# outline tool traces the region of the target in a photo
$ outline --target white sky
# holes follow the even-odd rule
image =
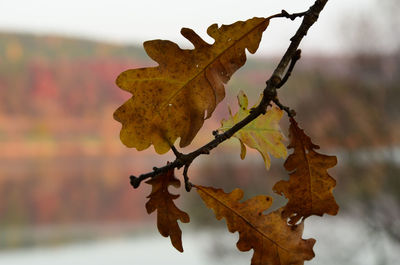
[[[200,0],[196,1],[160,0],[114,0],[110,1],[102,0],[67,0],[63,1],[51,0],[0,0],[0,31],[33,32],[43,34],[54,33],[60,35],[74,36],[120,43],[141,43],[146,40],[159,38],[172,40],[181,44],[187,42],[179,33],[181,27],[191,27],[200,35],[211,43],[211,39],[205,33],[208,26],[214,23],[229,24],[239,20],[245,20],[254,16],[268,16],[285,9],[289,12],[297,12],[306,10],[315,0]],[[373,0],[330,0],[322,14],[318,23],[310,30],[309,34],[302,44],[302,49],[316,52],[339,53],[346,44],[342,32],[346,18],[369,9]],[[272,54],[285,49],[298,24],[286,19],[277,19],[272,22],[263,39],[259,54]]]

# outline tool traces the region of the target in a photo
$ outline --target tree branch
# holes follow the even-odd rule
[[[188,169],[194,159],[203,154],[207,154],[221,143],[233,136],[234,134],[259,116],[266,113],[266,110],[272,100],[280,107],[288,112],[288,114],[293,113],[290,109],[282,105],[277,98],[277,89],[281,87],[288,79],[296,61],[300,58],[300,53],[298,50],[299,45],[303,38],[307,33],[309,29],[317,20],[321,11],[329,0],[316,0],[309,10],[301,13],[289,14],[284,10],[279,14],[275,15],[269,18],[282,17],[293,19],[297,17],[303,17],[303,20],[296,33],[290,40],[291,42],[281,60],[271,76],[266,83],[266,87],[263,92],[263,96],[260,103],[251,111],[249,115],[222,134],[214,133],[215,139],[205,145],[190,153],[186,154],[179,153],[176,149],[171,147],[176,157],[174,161],[160,168],[153,168],[153,171],[139,176],[140,177],[130,176],[131,184],[136,189],[143,180],[154,177],[158,175],[166,172],[174,168],[180,168],[184,166],[185,187],[189,192],[191,185],[187,176]],[[290,62],[289,70],[284,74]]]
[[[291,60],[304,36],[306,36],[309,29],[318,19],[320,13],[323,9],[328,1],[329,0],[316,0],[315,2],[306,13],[303,18],[303,20],[296,33],[290,40],[291,42],[288,48],[275,70],[270,79],[276,79],[280,81],[286,68]]]

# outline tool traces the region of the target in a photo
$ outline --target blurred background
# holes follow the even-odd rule
[[[182,224],[184,253],[180,254],[157,232],[154,214],[148,217],[144,207],[150,188],[145,185],[134,191],[129,184],[129,175],[145,173],[173,158],[171,154],[157,156],[152,148],[142,152],[126,148],[119,140],[120,124],[112,119],[112,112],[131,96],[116,87],[114,80],[120,72],[129,68],[144,67],[155,64],[145,54],[141,44],[145,40],[159,38],[176,41],[183,47],[191,48],[179,34],[181,26],[193,28],[208,41],[213,40],[205,34],[206,28],[213,23],[227,24],[257,16],[267,16],[285,9],[290,12],[305,11],[314,1],[204,1],[199,2],[175,1],[30,1],[0,1],[0,264],[116,264],[250,264],[251,252],[240,254],[235,245],[238,235],[227,232],[224,221],[215,220],[212,211],[206,209],[195,192],[187,193],[181,188],[180,207],[191,215],[191,224]],[[309,32],[301,46],[303,53],[287,85],[278,92],[282,102],[296,110],[299,123],[315,143],[320,145],[322,153],[338,156],[338,166],[328,172],[338,180],[335,195],[341,209],[337,217],[311,218],[307,220],[304,238],[313,237],[317,239],[315,247],[316,257],[307,264],[397,264],[400,259],[400,33],[400,4],[397,0],[329,1],[318,22]],[[192,182],[224,188],[227,192],[237,187],[244,188],[247,197],[259,194],[272,194],[272,186],[277,180],[287,178],[282,160],[273,159],[271,170],[266,171],[261,156],[250,149],[244,161],[239,159],[240,145],[233,139],[195,162],[189,172]],[[265,33],[257,55],[248,55],[248,64],[236,73],[226,88],[227,96],[195,139],[192,147],[182,150],[188,152],[212,139],[211,131],[219,127],[220,120],[228,117],[228,105],[236,110],[236,95],[240,89],[245,90],[253,105],[301,21],[273,20]],[[275,196],[274,210],[285,203],[284,199]],[[287,121],[284,117],[281,127],[287,136]]]

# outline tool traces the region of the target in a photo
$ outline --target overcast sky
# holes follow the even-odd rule
[[[114,0],[110,1],[102,0],[69,0],[65,1],[47,0],[0,0],[0,31],[33,32],[43,34],[54,33],[60,35],[74,36],[120,43],[141,43],[146,40],[159,38],[172,40],[182,44],[187,43],[179,33],[181,27],[190,27],[211,43],[211,39],[205,33],[208,26],[214,23],[229,24],[239,20],[245,20],[254,16],[267,16],[279,12],[283,8],[290,12],[305,11],[315,0],[210,0],[189,1],[167,0]],[[361,12],[368,12],[373,0],[330,0],[322,14],[319,21],[311,30],[302,45],[303,50],[310,50],[317,52],[339,53],[347,44],[341,32],[346,25],[346,17],[351,17]],[[293,23],[289,20],[279,19],[273,21],[264,36],[259,54],[272,54],[285,49],[299,22]]]

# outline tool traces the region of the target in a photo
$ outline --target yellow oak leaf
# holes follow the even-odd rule
[[[241,158],[244,159],[246,154],[246,145],[251,148],[257,149],[262,156],[266,167],[269,170],[271,161],[269,154],[270,154],[278,158],[285,158],[287,155],[287,150],[285,146],[282,142],[284,138],[279,125],[279,122],[283,115],[283,111],[276,107],[269,109],[266,114],[258,117],[233,135],[235,137],[240,140],[241,148]],[[222,121],[222,127],[218,129],[225,132],[231,128],[250,114],[250,109],[247,109],[248,105],[248,99],[246,95],[243,91],[240,91],[237,97],[238,98],[239,110],[233,117],[230,109],[229,108],[230,115],[230,119]]]
[[[201,39],[193,30],[186,28],[181,29],[181,34],[194,45],[195,49],[182,49],[176,44],[167,40],[152,40],[144,43],[144,47],[148,55],[158,63],[158,67],[152,67],[127,70],[118,76],[116,83],[120,88],[131,93],[132,97],[115,111],[114,118],[122,124],[120,139],[127,146],[143,150],[154,144],[155,151],[160,154],[167,152],[172,144],[180,137],[180,147],[189,145],[207,118],[211,116],[217,105],[225,96],[224,86],[235,71],[246,63],[246,49],[251,53],[255,53],[261,40],[262,34],[269,24],[269,18],[253,18],[246,21],[239,21],[230,25],[223,25],[219,27],[215,24],[211,25],[207,30],[208,35],[215,39],[214,43],[210,44]]]
[[[291,226],[287,225],[286,219],[282,217],[282,208],[265,215],[262,213],[272,205],[272,197],[261,195],[253,197],[243,202],[239,202],[243,196],[243,191],[240,189],[235,189],[230,193],[226,193],[221,189],[216,189],[211,187],[195,186],[197,190],[207,207],[213,209],[217,220],[226,219],[228,230],[232,233],[239,232],[239,239],[236,245],[240,251],[245,251],[254,250],[251,262],[252,265],[284,265],[303,264],[305,260],[309,260],[314,257],[313,246],[315,243],[315,239],[302,239],[303,227],[303,223],[297,226]]]

